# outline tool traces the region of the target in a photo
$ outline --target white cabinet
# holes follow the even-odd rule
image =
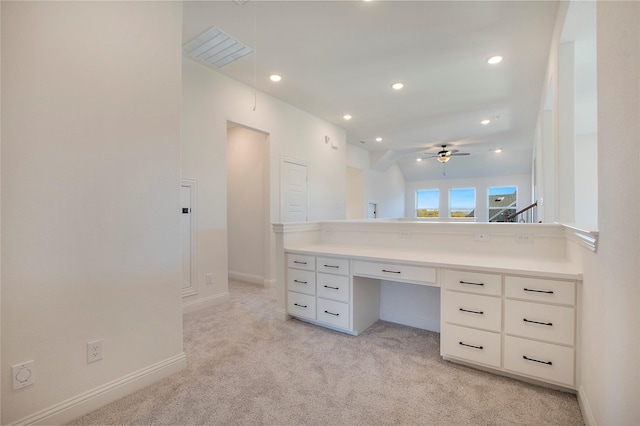
[[[505,276],[505,335],[504,366],[505,370],[530,377],[570,387],[575,387],[575,357],[576,323],[575,305],[576,293],[575,282],[537,278]]]
[[[441,339],[441,353],[446,358],[493,367],[505,372],[575,389],[575,361],[576,317],[575,313],[576,285],[575,281],[556,280],[538,277],[526,277],[466,271],[444,270],[443,281],[445,291],[442,296],[443,325]]]
[[[287,311],[289,315],[321,325],[339,329],[350,332],[350,316],[351,312],[350,293],[349,260],[344,258],[318,257],[303,254],[287,253]]]
[[[442,342],[441,351],[443,356],[481,364],[493,367],[501,367],[501,360],[502,348],[501,344],[502,318],[502,276],[497,274],[476,273],[467,271],[444,270],[444,289],[441,308],[444,323],[442,328],[441,337]]]

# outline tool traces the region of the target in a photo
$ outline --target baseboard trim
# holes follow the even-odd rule
[[[187,367],[185,352],[137,371],[121,378],[64,401],[14,422],[10,425],[29,425],[38,424],[43,425],[64,424],[76,419],[118,399],[178,372]]]
[[[380,310],[380,319],[382,320],[431,331],[440,333],[440,322],[421,317],[408,315],[405,313],[387,310]]]
[[[586,426],[596,426],[597,424],[589,403],[586,393],[582,385],[578,388],[577,396],[578,402],[582,412],[584,422]]]
[[[235,280],[251,283],[255,284],[264,285],[266,279],[262,276],[260,276],[233,271],[228,271],[228,277]]]
[[[288,314],[286,310],[284,310],[276,308],[275,311],[275,317],[280,320],[285,321],[291,318]]]
[[[266,277],[263,281],[263,283],[264,287],[269,288],[273,288],[275,287],[277,283],[277,279],[276,278],[270,279],[266,279]]]
[[[191,301],[183,302],[183,314],[186,313],[193,312],[229,301],[230,299],[230,294],[227,292],[207,297]]]

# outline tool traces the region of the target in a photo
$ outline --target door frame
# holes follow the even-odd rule
[[[189,187],[191,192],[190,203],[190,252],[190,286],[182,288],[182,298],[194,295],[198,293],[197,254],[197,201],[197,179],[187,178],[182,178],[180,186],[183,187]]]

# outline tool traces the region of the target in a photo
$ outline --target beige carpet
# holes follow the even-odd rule
[[[273,318],[274,291],[233,280],[230,284],[231,302],[187,315],[184,320],[185,346],[188,362],[186,370],[104,407],[75,421],[77,425],[108,424],[238,425],[376,425],[393,424],[416,425],[583,425],[576,395],[551,390],[443,361],[439,355],[439,334],[380,321],[358,337],[349,336],[294,320],[284,322]]]

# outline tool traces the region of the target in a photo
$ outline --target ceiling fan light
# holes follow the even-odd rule
[[[450,156],[442,155],[437,157],[437,160],[442,163],[445,163],[449,161],[451,157]]]

